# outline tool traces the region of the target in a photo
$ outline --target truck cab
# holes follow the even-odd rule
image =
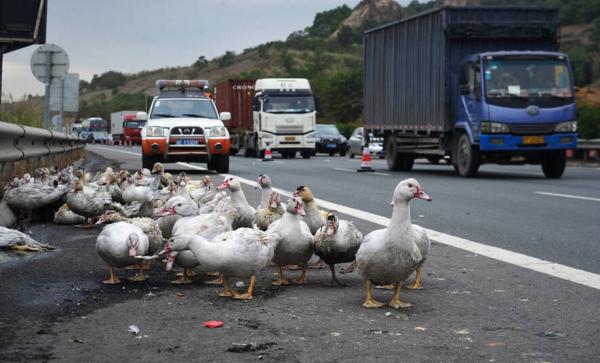
[[[245,140],[246,148],[246,157],[253,153],[259,156],[263,155],[268,144],[273,151],[279,151],[283,157],[294,157],[296,152],[300,152],[303,158],[309,158],[315,152],[315,134],[316,115],[314,99],[308,80],[304,79],[273,79],[258,79],[254,87],[253,110],[254,133]]]
[[[142,159],[143,167],[151,169],[155,162],[174,162],[183,161],[206,162],[208,170],[214,170],[220,173],[227,173],[229,169],[229,151],[230,145],[229,134],[222,121],[230,120],[230,115],[227,111],[219,114],[213,100],[207,95],[208,81],[200,80],[160,80],[155,83],[160,94],[153,99],[147,118],[148,120],[141,132],[142,146]]]
[[[549,177],[561,177],[566,164],[565,149],[575,148],[577,143],[576,107],[569,61],[566,55],[554,52],[512,51],[482,53],[466,57],[460,68],[459,93],[455,129],[465,135],[456,140],[453,156],[453,162],[461,175],[473,174],[480,163],[489,162],[504,164],[519,164],[526,163],[541,164],[545,175]]]

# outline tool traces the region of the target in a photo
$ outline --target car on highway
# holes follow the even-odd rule
[[[364,127],[357,127],[353,132],[349,140],[348,145],[348,153],[350,158],[354,158],[355,155],[362,155],[364,143]],[[371,133],[369,135],[369,151],[372,156],[376,156],[382,159],[385,157],[385,151],[383,147],[383,138],[376,137]]]
[[[315,130],[315,152],[320,152],[327,153],[331,156],[334,156],[336,152],[345,157],[347,150],[347,139],[340,132],[335,125],[327,124],[317,124]]]

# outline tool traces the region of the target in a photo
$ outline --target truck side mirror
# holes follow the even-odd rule
[[[231,120],[231,113],[229,112],[221,112],[219,116],[220,116],[221,121],[227,121]]]
[[[137,112],[136,117],[137,120],[143,121],[147,121],[148,117],[148,114],[146,112],[140,111],[141,112]]]

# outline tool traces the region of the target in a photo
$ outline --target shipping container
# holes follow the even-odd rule
[[[230,79],[215,85],[215,92],[214,96],[216,105],[219,112],[231,112],[231,119],[225,123],[230,133],[231,143],[232,147],[231,152],[233,154],[237,153],[241,144],[241,138],[245,133],[253,131],[253,120],[252,105],[254,93],[255,80],[236,80]]]
[[[525,7],[443,7],[367,31],[364,36],[364,123],[367,128],[378,129],[424,131],[450,131],[454,126],[453,117],[456,113],[460,62],[468,55],[492,51],[537,50],[558,51],[559,14],[556,9]]]

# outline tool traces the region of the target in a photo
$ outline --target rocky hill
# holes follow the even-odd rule
[[[393,0],[363,0],[353,9],[351,14],[343,21],[335,32],[331,35],[331,39],[337,36],[343,27],[348,27],[354,29],[359,28],[368,23],[375,24],[385,23],[401,19],[404,13],[402,6]]]

